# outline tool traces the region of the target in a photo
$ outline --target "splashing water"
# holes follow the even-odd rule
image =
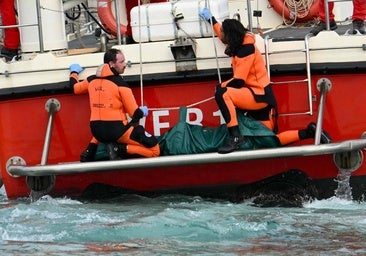
[[[345,171],[340,171],[337,176],[336,180],[335,180],[338,184],[338,186],[336,190],[335,191],[335,196],[341,199],[348,200],[353,200],[352,193],[352,189],[350,185],[350,182],[351,172]]]

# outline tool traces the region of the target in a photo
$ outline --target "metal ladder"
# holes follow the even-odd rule
[[[268,75],[272,84],[296,83],[307,83],[308,95],[308,110],[304,112],[296,113],[288,113],[280,114],[281,116],[290,115],[301,115],[299,114],[313,115],[312,98],[313,100],[311,76],[310,61],[309,38],[313,35],[311,34],[307,34],[304,39],[304,49],[274,51],[270,52],[269,45],[270,41],[270,37],[268,36],[267,35],[264,39],[265,47],[265,58]],[[275,82],[271,81],[270,60],[270,55],[276,54],[280,54],[294,52],[298,52],[298,51],[302,52],[305,54],[306,64],[306,78],[304,79],[296,80],[292,80],[279,82]]]

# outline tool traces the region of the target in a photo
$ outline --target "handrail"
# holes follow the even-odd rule
[[[264,55],[265,53],[266,66],[269,79],[270,77],[270,69],[269,52],[269,38],[270,38],[267,34],[264,39],[264,46],[265,52]]]
[[[251,31],[253,31],[252,19],[251,16],[252,18],[251,7],[251,1],[247,1],[247,7],[248,23],[248,29]]]
[[[305,36],[305,49],[306,67],[307,76],[308,94],[309,110],[309,114],[312,115],[313,115],[312,96],[312,87],[311,74],[310,57],[310,53],[309,38],[313,35],[310,33]]]
[[[120,18],[118,5],[116,0],[112,0],[114,1],[115,14],[116,18],[116,23],[117,39],[118,45],[121,45],[122,41],[121,39],[120,22]]]
[[[0,24],[0,29],[15,28],[23,27],[38,26],[38,24],[36,23],[34,24],[18,25],[13,25],[1,26]]]
[[[317,123],[315,135],[315,140],[314,144],[316,145],[320,144],[320,140],[322,128],[323,119],[324,115],[325,104],[325,100],[327,92],[329,91],[331,86],[331,82],[328,79],[324,78],[319,80],[317,86],[320,92],[319,111],[318,109]]]
[[[57,99],[49,99],[46,103],[45,109],[49,112],[49,117],[47,125],[45,138],[44,143],[43,151],[42,152],[41,165],[46,165],[47,163],[48,156],[49,150],[50,140],[52,132],[53,122],[55,113],[59,111],[60,107],[60,104]]]
[[[40,0],[36,0],[36,8],[38,24],[39,41],[40,51],[42,54],[44,51],[44,46],[43,37],[42,20],[40,10]]]
[[[13,176],[36,176],[59,175],[118,170],[146,169],[147,168],[166,167],[190,165],[197,165],[251,160],[256,159],[260,159],[307,156],[322,155],[338,153],[358,150],[366,147],[366,139],[355,139],[336,143],[316,145],[290,146],[277,148],[236,151],[229,154],[209,153],[171,156],[163,156],[152,158],[145,158],[110,161],[64,163],[39,166],[29,166],[13,164],[7,166],[8,173]]]

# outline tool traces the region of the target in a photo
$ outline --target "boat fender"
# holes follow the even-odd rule
[[[318,17],[318,1],[320,0],[314,0],[312,4],[308,10],[300,11],[295,18],[295,13],[289,7],[285,0],[269,0],[270,5],[278,14],[282,15],[285,19],[294,21],[295,20],[299,22],[305,22],[314,19]]]
[[[97,0],[97,10],[99,18],[103,26],[110,31],[110,33],[116,36],[117,34],[116,24],[116,19],[113,14],[111,5],[112,1],[102,0]],[[126,35],[127,31],[127,26],[122,24],[120,24],[120,31],[121,35]]]
[[[46,194],[50,191],[51,191],[55,184],[55,179],[56,179],[55,175],[50,175],[46,176],[27,176],[26,179],[26,183],[27,187],[33,191],[40,192]]]

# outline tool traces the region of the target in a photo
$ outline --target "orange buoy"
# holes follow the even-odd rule
[[[97,0],[97,10],[99,18],[103,26],[114,35],[117,35],[117,26],[116,19],[113,14],[112,9],[111,2],[113,1],[103,0]],[[126,25],[120,24],[120,31],[121,35],[125,35],[127,31],[127,27]]]
[[[318,1],[320,0],[314,0],[310,7],[308,3],[304,3],[310,1],[300,0],[268,0],[270,5],[278,14],[282,15],[284,19],[294,21],[301,22],[305,22],[314,19],[318,17]],[[295,5],[297,6],[292,6]]]

